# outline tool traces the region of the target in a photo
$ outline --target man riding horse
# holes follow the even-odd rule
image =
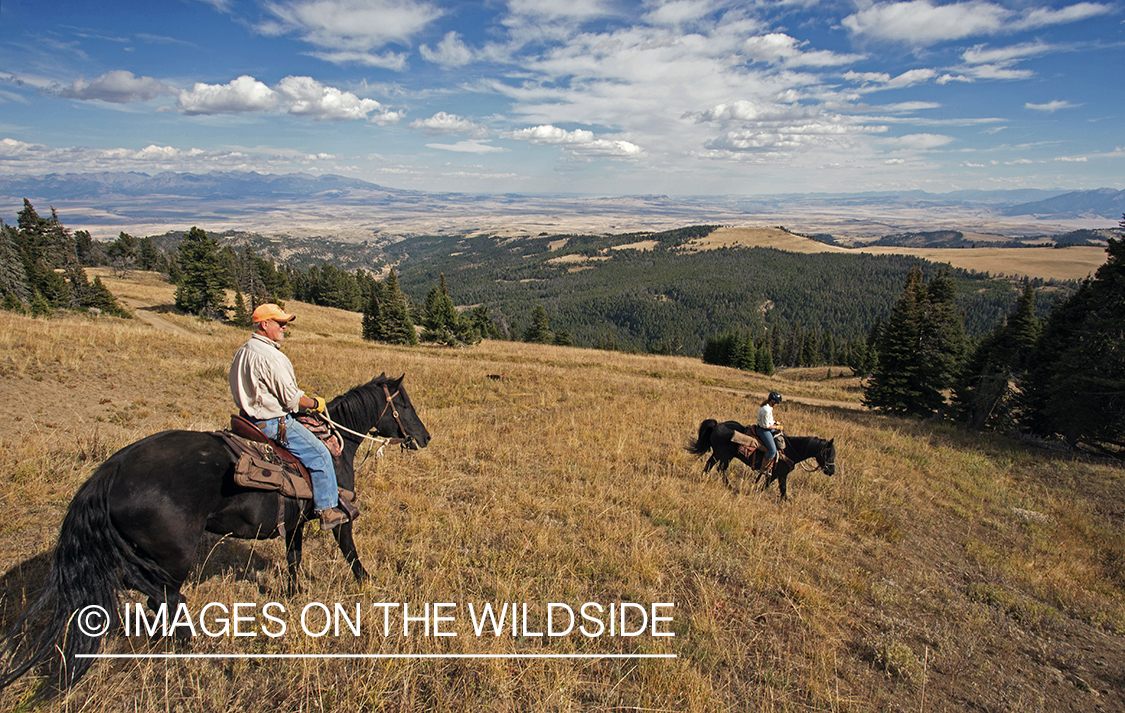
[[[296,316],[285,313],[277,304],[268,303],[257,306],[252,315],[254,330],[252,336],[235,354],[229,372],[230,390],[241,415],[252,421],[270,438],[280,443],[303,463],[310,475],[315,509],[323,530],[329,530],[349,520],[348,515],[339,508],[337,481],[332,457],[324,443],[293,417],[299,410],[323,413],[326,407],[325,398],[308,396],[298,387],[292,363],[280,349],[285,329]]]

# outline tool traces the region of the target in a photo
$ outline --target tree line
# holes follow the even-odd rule
[[[1014,307],[1002,323],[977,339],[966,339],[962,314],[956,305],[948,272],[939,273],[926,284],[921,271],[912,271],[887,323],[881,327],[874,341],[875,362],[865,386],[865,403],[872,409],[893,414],[921,416],[947,415],[974,428],[1023,433],[1043,438],[1059,436],[1072,447],[1081,444],[1117,457],[1125,456],[1125,239],[1108,239],[1108,260],[1069,297],[1057,301],[1044,318],[1036,316],[1037,288],[1028,281]]]

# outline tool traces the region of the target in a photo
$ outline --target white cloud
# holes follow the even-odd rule
[[[446,67],[459,67],[470,63],[473,59],[473,52],[461,39],[457,32],[449,31],[433,50],[427,45],[423,45],[419,48],[420,54],[428,61]]]
[[[1029,103],[1024,104],[1026,109],[1048,113],[1052,113],[1059,110],[1076,108],[1081,105],[1075,105],[1063,100],[1057,100],[1041,104]]]
[[[800,48],[806,44],[784,33],[770,33],[749,38],[743,43],[743,48],[748,56],[755,60],[773,63],[784,63],[789,66],[801,66],[820,67],[844,65],[863,59],[863,55],[842,55],[829,51],[804,51]]]
[[[1001,64],[1046,54],[1055,50],[1053,46],[1040,42],[1034,42],[998,48],[989,48],[979,45],[962,52],[962,59],[968,64]]]
[[[895,137],[890,137],[880,140],[881,144],[897,149],[926,150],[946,145],[954,141],[953,137],[937,134],[922,133],[918,134],[911,134]]]
[[[369,114],[382,108],[380,102],[370,99],[361,99],[352,93],[324,85],[309,77],[288,76],[282,79],[277,88],[277,93],[287,102],[290,114],[306,116],[327,120],[347,120],[366,119]]]
[[[936,70],[928,68],[920,68],[906,71],[894,77],[886,73],[862,72],[864,73],[849,71],[843,75],[845,79],[851,82],[864,84],[868,90],[899,89],[912,86],[936,79],[940,76]]]
[[[266,3],[265,8],[274,18],[258,26],[259,31],[267,35],[297,34],[304,41],[320,49],[314,56],[336,63],[358,63],[381,67],[400,60],[401,56],[385,54],[381,55],[372,52],[391,43],[405,44],[426,27],[444,14],[443,10],[428,3],[409,0],[289,0]]]
[[[928,0],[911,0],[907,2],[875,3],[843,19],[842,25],[855,34],[893,41],[924,45],[974,36],[1004,33],[1072,22],[1112,12],[1112,6],[1085,2],[1055,10],[1047,8],[1031,9],[1018,12],[993,3],[974,0],[943,5],[935,5]]]
[[[50,93],[60,97],[87,100],[96,100],[114,103],[128,103],[148,101],[163,94],[175,94],[174,89],[151,77],[138,77],[125,70],[113,70],[89,82],[82,78],[76,79],[70,87],[56,87]]]
[[[451,144],[431,143],[425,144],[429,148],[460,153],[471,153],[480,154],[500,152],[506,151],[506,149],[491,145],[488,140],[471,139]]]
[[[212,85],[196,82],[192,89],[180,92],[178,103],[181,112],[188,115],[232,114],[267,111],[275,107],[278,102],[278,94],[263,83],[247,75],[243,75],[225,85]]]
[[[482,138],[488,135],[488,128],[457,115],[444,112],[439,112],[430,118],[415,120],[409,124],[409,128],[421,130],[427,135],[434,136],[448,134],[462,134],[474,138]]]
[[[643,150],[635,144],[622,140],[598,139],[592,131],[579,129],[570,131],[551,125],[541,125],[511,132],[505,135],[507,139],[528,141],[533,144],[559,146],[572,152],[587,156],[614,157],[621,158],[638,156]]]
[[[311,77],[301,76],[290,76],[283,78],[274,89],[250,76],[244,75],[224,85],[195,84],[191,91],[180,91],[178,104],[180,112],[187,115],[237,114],[268,112],[281,107],[293,115],[311,117],[318,120],[346,121],[367,119],[381,125],[398,122],[403,116],[403,112],[386,109],[379,101],[359,97],[353,93],[324,85]]]

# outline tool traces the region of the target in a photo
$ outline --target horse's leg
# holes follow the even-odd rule
[[[302,557],[303,535],[305,522],[299,518],[297,523],[286,531],[286,553],[288,577],[288,584],[287,589],[290,594],[295,594],[300,591],[298,580],[298,572]]]
[[[785,501],[787,500],[787,472],[782,471],[777,477],[778,484],[780,492],[780,500]]]
[[[353,537],[353,525],[350,521],[334,528],[332,532],[341,550],[352,569],[357,581],[362,582],[370,577],[361,563]]]

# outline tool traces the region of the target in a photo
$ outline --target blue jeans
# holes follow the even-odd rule
[[[315,509],[319,511],[332,508],[338,505],[338,487],[331,455],[324,443],[289,414],[284,415],[287,449],[300,460],[310,474]],[[270,419],[256,422],[261,430],[270,438],[276,441],[279,419]]]
[[[777,456],[777,449],[774,437],[774,432],[769,429],[758,427],[757,432],[760,440],[766,448],[766,453],[763,460],[763,465],[772,460]]]

